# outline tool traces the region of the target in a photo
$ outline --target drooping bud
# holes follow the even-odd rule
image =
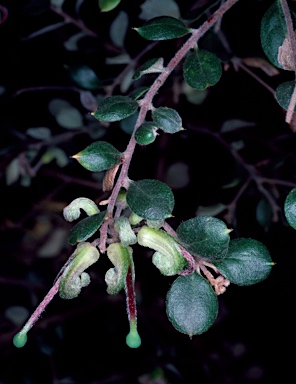
[[[82,242],[78,244],[76,249],[72,255],[73,259],[69,265],[65,269],[62,275],[61,281],[59,287],[59,294],[61,298],[66,299],[70,299],[74,298],[78,296],[82,288],[86,286],[90,283],[90,278],[88,274],[84,271],[90,266],[98,260],[100,256],[99,252],[95,246],[90,243],[86,242]]]
[[[162,230],[155,229],[147,226],[143,226],[138,233],[137,238],[140,245],[154,249],[156,252],[153,257],[152,261],[159,270],[163,274],[167,276],[171,276],[177,274],[182,271],[185,266],[187,262],[182,253],[180,248],[178,244],[171,235]]]
[[[80,211],[81,209],[85,211],[85,213],[89,216],[99,213],[100,211],[97,206],[93,201],[88,198],[82,197],[81,197],[72,201],[69,205],[64,208],[63,213],[64,217],[67,221],[71,222],[79,218],[80,216]]]

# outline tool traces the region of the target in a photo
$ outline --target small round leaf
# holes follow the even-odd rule
[[[227,278],[231,282],[243,286],[255,284],[265,279],[269,274],[273,264],[269,252],[263,244],[253,239],[240,238],[230,241],[228,255],[222,260],[214,263],[223,276]]]
[[[166,307],[167,309],[167,316],[177,330],[190,336],[202,333],[206,331],[212,326],[216,319],[218,311],[218,303],[217,298],[213,290],[207,281],[197,273],[193,273],[192,275],[186,276],[181,276],[176,279],[172,285],[167,295]]]
[[[228,229],[224,222],[216,218],[209,216],[199,216],[183,222],[177,229],[178,241],[190,252],[206,259],[212,261],[225,257],[227,254],[230,238]]]
[[[185,80],[191,87],[199,90],[203,90],[210,86],[214,85],[218,82],[222,75],[222,71],[221,62],[219,58],[214,54],[208,51],[204,50],[194,50],[193,52],[189,53],[184,63],[183,70]]]
[[[119,121],[135,113],[138,108],[138,104],[137,101],[127,96],[112,96],[106,98],[102,100],[98,106],[98,109],[93,114],[94,117],[101,121],[110,122]]]
[[[296,229],[296,187],[289,192],[289,193],[285,201],[284,208],[284,212],[287,220],[289,224],[292,228]]]
[[[166,40],[181,37],[191,32],[191,29],[189,28],[179,20],[175,18],[167,16],[161,16],[150,20],[141,27],[135,30],[144,38],[148,40]]]
[[[166,107],[160,107],[153,110],[152,115],[153,120],[157,127],[161,129],[165,132],[168,133],[175,133],[181,130],[182,128],[182,120],[179,114],[173,109]]]
[[[121,157],[121,153],[113,146],[107,142],[102,141],[98,141],[93,143],[87,147],[82,151],[72,157],[76,159],[83,167],[90,171],[97,172],[107,170],[111,168],[119,162]]]
[[[296,82],[294,81],[290,81],[280,84],[276,89],[276,97],[277,101],[282,108],[286,110],[287,110],[291,99],[292,94],[296,85]],[[294,113],[296,110],[296,106],[294,109]]]
[[[161,220],[170,216],[174,206],[174,197],[172,191],[165,183],[151,179],[144,179],[136,182],[132,182],[126,194],[126,201],[132,212],[145,219],[154,220]]]
[[[70,244],[74,245],[79,242],[82,242],[86,240],[94,234],[99,228],[103,222],[106,215],[107,211],[104,211],[99,213],[85,218],[80,221],[74,226],[70,232],[69,237],[68,239]]]

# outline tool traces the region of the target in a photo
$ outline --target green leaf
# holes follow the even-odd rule
[[[52,137],[50,129],[46,127],[33,127],[35,128],[31,128],[27,129],[26,134],[31,137],[35,139],[42,140],[48,140]]]
[[[130,116],[125,119],[121,120],[119,124],[121,129],[126,133],[126,134],[131,135],[134,129],[139,114],[137,110],[133,115]]]
[[[146,86],[142,86],[144,87],[141,87],[132,91],[129,95],[132,99],[137,100],[145,94],[150,88],[151,87]]]
[[[48,108],[50,112],[53,114],[58,124],[67,129],[80,129],[83,125],[83,119],[81,114],[79,110],[75,108],[68,102],[62,99],[54,99],[50,101]]]
[[[258,203],[256,209],[256,218],[258,222],[264,229],[266,231],[268,230],[272,222],[273,214],[270,204],[266,198],[262,198]]]
[[[264,15],[261,22],[261,29],[260,34],[261,40],[261,44],[265,54],[271,63],[276,67],[283,68],[278,59],[278,55],[279,47],[281,47],[287,35],[287,30],[284,16],[281,5],[279,0],[276,0],[269,8]]]
[[[191,275],[187,276],[181,276],[176,279],[172,285],[167,295],[166,307],[167,309],[167,316],[177,330],[190,336],[201,334],[206,331],[212,326],[216,319],[218,311],[218,303],[217,298],[213,290],[209,284],[205,279],[195,272]]]
[[[139,16],[139,18],[145,20],[149,20],[156,17],[163,16],[169,16],[177,18],[177,19],[181,17],[179,7],[175,0],[167,0],[163,1],[155,0],[146,0],[141,6],[141,12]]]
[[[179,20],[172,17],[166,16],[160,16],[146,22],[143,26],[139,28],[134,29],[144,38],[148,40],[166,40],[181,37],[191,32],[191,29],[189,28]]]
[[[47,164],[55,160],[58,165],[58,166],[62,167],[66,166],[69,162],[69,159],[65,152],[65,151],[60,148],[56,147],[49,147],[46,152],[45,152],[41,158],[41,162],[44,164]]]
[[[108,12],[114,9],[118,6],[121,1],[122,0],[99,0],[99,6],[101,11],[104,12]]]
[[[199,216],[183,222],[177,229],[178,241],[190,252],[208,260],[213,261],[226,257],[230,240],[229,231],[225,223],[218,219],[210,216]]]
[[[221,62],[219,58],[214,54],[208,51],[204,50],[195,50],[188,54],[184,63],[183,70],[185,80],[191,87],[199,90],[203,90],[210,86],[214,85],[218,82],[222,75],[222,71]]]
[[[282,108],[286,110],[287,110],[291,99],[292,94],[296,85],[296,82],[294,81],[290,81],[280,84],[276,89],[276,97],[277,101]],[[296,106],[294,109],[294,113],[296,110]]]
[[[121,157],[121,154],[114,146],[107,142],[102,141],[98,141],[93,143],[87,147],[82,151],[72,157],[76,159],[83,167],[90,171],[97,172],[107,170],[111,168],[119,162]]]
[[[96,90],[100,88],[101,84],[101,83],[95,72],[89,67],[85,65],[76,65],[78,66],[69,67],[68,70],[69,75],[72,81],[81,88],[88,90]]]
[[[256,240],[243,238],[238,238],[240,239],[231,240],[229,246],[229,251],[227,257],[220,261],[214,263],[222,275],[227,278],[231,282],[243,286],[255,284],[265,279],[270,273],[273,263],[268,251],[264,245]]]
[[[287,220],[289,224],[292,228],[296,229],[296,187],[289,192],[289,193],[285,201],[284,208],[284,212]]]
[[[113,97],[108,97],[101,101],[96,112],[93,113],[93,116],[99,120],[109,122],[119,121],[135,113],[138,108],[138,103],[134,100],[127,96],[111,96]]]
[[[126,196],[127,204],[133,212],[144,219],[155,220],[159,220],[167,218],[171,215],[174,205],[174,197],[172,191],[165,183],[151,179],[144,179],[136,182],[132,182],[127,192]]]
[[[8,165],[5,172],[6,181],[7,185],[11,185],[17,181],[21,175],[21,168],[20,161],[19,157],[17,157],[13,159]]]
[[[69,237],[68,239],[70,244],[74,245],[79,242],[82,242],[86,240],[94,234],[99,228],[103,222],[106,215],[107,211],[104,211],[99,213],[85,218],[80,221],[74,226],[70,232]]]
[[[153,120],[157,126],[159,128],[163,130],[164,132],[169,133],[175,133],[181,130],[182,128],[182,120],[179,114],[173,109],[166,107],[160,107],[153,110],[152,115]]]
[[[120,11],[117,17],[115,18],[110,27],[110,37],[113,43],[118,47],[123,48],[124,46],[124,42],[128,26],[129,21],[127,13],[123,11]]]
[[[152,73],[161,73],[163,70],[164,69],[163,64],[163,58],[153,58],[155,59],[150,59],[137,69],[133,77],[133,80],[135,80],[139,79],[142,75]]]

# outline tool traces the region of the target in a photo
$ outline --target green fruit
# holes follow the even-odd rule
[[[156,131],[158,129],[157,128],[154,123],[150,122],[146,122],[141,125],[138,129],[135,134],[135,139],[138,144],[143,145],[147,145],[152,143],[155,139],[157,135]]]

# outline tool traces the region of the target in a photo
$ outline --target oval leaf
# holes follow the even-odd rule
[[[218,313],[218,303],[217,298],[213,290],[207,281],[197,273],[193,273],[192,275],[186,276],[181,276],[176,279],[172,285],[167,295],[166,305],[167,311],[167,316],[177,330],[190,336],[203,333],[209,329],[215,321]]]
[[[71,79],[75,84],[84,89],[89,90],[96,90],[101,87],[101,83],[95,72],[89,67],[85,65],[76,65],[78,66],[69,67],[68,70],[69,75]]]
[[[271,63],[277,67],[282,68],[278,61],[278,52],[280,45],[281,47],[287,34],[287,30],[285,20],[280,2],[277,0],[271,5],[264,15],[261,22],[261,32],[260,30],[261,44],[264,52]]]
[[[240,238],[230,241],[228,256],[222,260],[214,263],[215,265],[224,277],[225,277],[231,282],[243,286],[255,284],[265,279],[269,274],[273,264],[269,252],[263,244],[255,240],[251,239]]]
[[[114,9],[118,6],[121,1],[122,0],[99,0],[99,6],[101,11],[104,12],[108,12]]]
[[[132,99],[137,100],[147,93],[147,92],[150,88],[151,87],[144,86],[142,87],[141,87],[132,91],[129,95]]]
[[[68,240],[71,245],[75,245],[76,243],[85,241],[86,240],[90,237],[98,230],[105,218],[107,211],[104,211],[97,214],[87,217],[83,219],[74,226],[70,232]]]
[[[177,229],[178,240],[188,251],[201,257],[212,261],[226,257],[230,240],[229,233],[230,232],[225,223],[218,219],[210,216],[199,216],[183,222]]]
[[[90,171],[97,172],[107,170],[111,168],[115,165],[119,163],[121,157],[121,153],[113,146],[107,142],[102,141],[98,141],[93,143],[87,147],[82,151],[72,157],[76,159],[83,167]]]
[[[120,11],[118,15],[112,23],[110,27],[110,37],[113,43],[118,47],[123,48],[124,46],[124,42],[128,26],[129,20],[127,13],[123,11]]]
[[[179,114],[173,109],[166,107],[160,107],[152,111],[152,117],[155,124],[166,133],[175,133],[181,130],[182,128],[182,120]]]
[[[289,193],[285,201],[284,208],[284,212],[287,220],[289,224],[292,228],[296,229],[296,187],[289,192]]]
[[[292,94],[296,85],[296,82],[292,81],[287,81],[289,82],[285,82],[279,85],[276,90],[276,97],[277,101],[282,108],[286,110],[287,110],[291,99]],[[296,106],[294,109],[294,113],[296,110]]]
[[[161,220],[170,216],[174,206],[174,197],[172,191],[166,184],[156,180],[144,179],[136,182],[132,182],[128,190],[127,189],[126,200],[128,205],[133,212],[144,219],[155,220]]]
[[[165,40],[177,38],[185,35],[191,32],[191,29],[189,28],[179,20],[172,17],[166,16],[161,16],[150,20],[141,27],[135,29],[142,37],[148,40]]]
[[[138,68],[133,76],[133,80],[135,80],[139,79],[142,75],[152,73],[161,73],[163,70],[164,69],[163,64],[163,58],[153,58],[155,59],[151,59],[144,63],[143,65]]]
[[[98,109],[92,115],[99,120],[109,122],[119,121],[135,113],[138,108],[138,103],[133,99],[127,96],[111,96],[113,97],[108,97],[101,101],[102,102],[98,105]]]
[[[199,90],[203,90],[210,86],[214,85],[218,82],[222,75],[222,68],[220,59],[214,54],[208,51],[204,50],[194,50],[193,52],[189,53],[184,63],[183,70],[185,80],[191,87]]]

